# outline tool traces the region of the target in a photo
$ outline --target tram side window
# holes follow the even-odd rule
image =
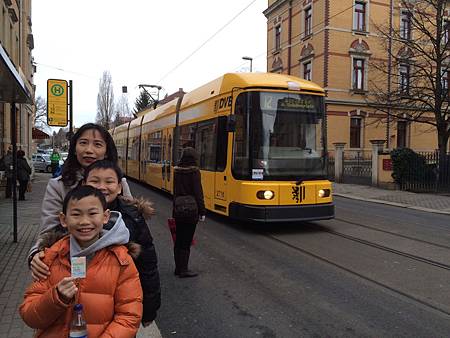
[[[137,137],[135,137],[129,140],[128,155],[128,160],[138,160],[139,148],[139,138]]]
[[[115,141],[118,154],[118,159],[122,159],[124,158],[123,151],[124,153],[123,148],[122,140],[118,139]]]
[[[218,118],[217,139],[216,163],[216,171],[224,171],[226,167],[227,153],[228,133],[226,129],[227,121],[227,117],[223,116]]]
[[[162,135],[161,131],[158,131],[151,134],[150,133],[150,137],[148,141],[148,146],[147,151],[149,151],[149,158],[151,163],[161,163],[161,147]]]
[[[216,125],[217,119],[212,119],[214,120],[205,121],[198,124],[196,136],[196,141],[195,148],[199,154],[199,165],[200,169],[205,170],[215,171],[216,167]]]
[[[249,173],[249,160],[248,137],[248,119],[247,112],[245,108],[246,106],[247,94],[240,94],[237,99],[235,109],[236,122],[236,126],[234,134],[234,154],[233,173],[238,177],[247,177]]]
[[[180,126],[179,129],[179,143],[177,148],[178,150],[178,159],[182,158],[181,157],[182,149],[188,147],[194,147],[195,149],[195,141],[197,124],[195,122],[194,124],[184,125]]]

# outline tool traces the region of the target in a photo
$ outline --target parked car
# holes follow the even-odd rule
[[[34,167],[35,171],[49,172],[50,173],[52,172],[52,168],[50,159],[50,155],[43,153],[35,153],[37,154],[32,154],[32,163]]]
[[[68,152],[62,152],[60,153],[61,159],[64,163],[65,162],[68,156]]]

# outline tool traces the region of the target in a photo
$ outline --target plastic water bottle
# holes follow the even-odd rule
[[[70,327],[69,334],[69,338],[86,338],[88,337],[87,332],[87,327],[83,312],[83,305],[81,304],[77,304],[74,306],[74,310]]]

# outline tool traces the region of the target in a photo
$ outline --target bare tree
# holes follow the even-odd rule
[[[368,101],[370,106],[386,113],[389,117],[388,121],[396,119],[429,125],[437,133],[439,153],[441,158],[445,158],[448,141],[450,136],[449,111],[449,67],[450,63],[449,52],[449,39],[450,27],[445,15],[447,11],[447,0],[401,0],[400,27],[380,25],[376,27],[381,39],[383,48],[387,53],[387,60],[371,61],[371,69],[377,70],[371,73],[371,86],[372,92]]]
[[[47,133],[51,132],[51,128],[47,125],[47,105],[46,101],[43,97],[39,96],[38,96],[35,101],[35,108],[34,123],[34,127],[35,127]]]
[[[101,125],[108,129],[113,126],[112,125],[114,110],[114,97],[112,79],[111,75],[108,71],[104,71],[99,83],[99,92],[97,98],[97,111],[96,122]]]
[[[114,125],[116,126],[122,124],[124,120],[124,118],[131,117],[131,111],[128,100],[127,96],[123,94],[120,98],[115,107],[114,121]]]

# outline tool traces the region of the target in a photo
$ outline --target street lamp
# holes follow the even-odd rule
[[[244,60],[250,61],[250,72],[252,72],[252,62],[253,58],[251,57],[245,56],[241,58]]]

